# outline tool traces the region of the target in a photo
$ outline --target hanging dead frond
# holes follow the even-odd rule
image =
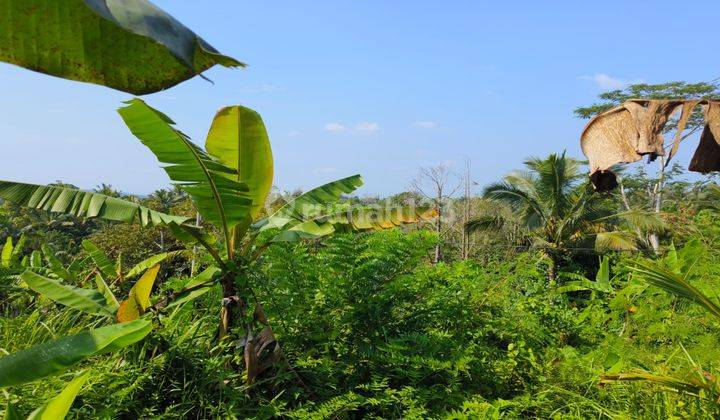
[[[591,180],[596,190],[601,191],[609,190],[617,186],[617,180],[611,168],[618,164],[640,161],[645,155],[651,161],[660,156],[666,156],[666,164],[676,154],[683,137],[683,132],[693,112],[699,104],[705,108],[705,125],[700,144],[689,167],[691,171],[705,173],[713,171],[720,171],[720,109],[720,101],[694,100],[630,100],[617,107],[598,115],[589,121],[581,136],[581,148],[589,160]],[[666,154],[664,146],[663,132],[670,116],[679,109],[681,113],[678,122],[671,150]]]

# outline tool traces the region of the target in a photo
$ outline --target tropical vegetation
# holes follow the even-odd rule
[[[168,116],[136,97],[117,110],[128,129],[155,156],[173,185],[146,196],[124,193],[102,183],[90,192],[61,181],[42,186],[14,180],[0,181],[0,386],[4,419],[121,418],[421,418],[458,419],[539,418],[720,418],[720,354],[718,343],[720,256],[720,187],[714,175],[691,179],[675,157],[680,143],[699,131],[701,143],[687,169],[706,173],[719,169],[720,105],[716,84],[674,82],[659,85],[637,84],[600,95],[601,102],[575,110],[580,118],[592,118],[579,138],[588,162],[562,152],[527,158],[523,167],[475,194],[468,164],[459,176],[447,165],[421,169],[413,189],[385,198],[357,195],[363,177],[352,175],[306,191],[284,192],[274,182],[275,167],[268,133],[260,114],[243,105],[226,106],[215,114],[203,146],[193,143]],[[137,94],[161,91],[219,64],[230,68],[245,65],[221,53],[170,15],[145,0],[0,0],[0,60],[33,70]],[[658,163],[655,176],[633,163],[644,158]]]

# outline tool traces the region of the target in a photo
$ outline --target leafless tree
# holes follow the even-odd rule
[[[460,227],[461,237],[461,246],[460,253],[463,260],[469,258],[470,250],[470,237],[467,233],[464,227],[471,219],[472,211],[471,204],[471,198],[473,187],[479,184],[471,179],[470,171],[471,165],[470,159],[466,157],[464,160],[464,166],[460,181],[463,190],[462,214]]]
[[[412,181],[412,188],[429,201],[437,212],[434,229],[440,239],[435,248],[433,261],[436,263],[442,260],[441,249],[443,233],[443,221],[448,200],[462,185],[462,183],[456,183],[456,177],[447,164],[442,164],[432,167],[421,167],[417,175]]]

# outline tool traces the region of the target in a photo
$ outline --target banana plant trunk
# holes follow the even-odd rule
[[[252,384],[257,377],[281,359],[282,355],[281,348],[275,337],[261,303],[256,300],[252,316],[248,318],[249,305],[247,299],[238,295],[236,285],[232,276],[225,276],[222,280],[223,297],[220,318],[219,339],[232,335],[237,324],[237,329],[242,331],[241,335],[237,340],[237,348],[243,348],[243,356],[245,367],[247,385]]]
[[[237,290],[233,278],[229,275],[225,275],[221,281],[223,296],[221,303],[220,322],[218,338],[222,339],[230,333],[235,316],[235,313],[238,309],[240,301],[239,297],[237,295]]]

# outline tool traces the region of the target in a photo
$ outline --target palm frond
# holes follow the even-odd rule
[[[610,231],[608,232],[601,232],[596,234],[595,243],[595,248],[597,252],[614,251],[633,251],[638,249],[637,242],[637,238],[631,233],[623,231]]]
[[[498,230],[504,227],[508,221],[504,216],[496,214],[497,215],[489,215],[478,217],[465,223],[464,229],[467,234],[471,234],[491,230]]]
[[[492,184],[485,188],[483,195],[486,198],[503,202],[510,206],[514,211],[524,213],[524,219],[528,220],[535,217],[541,220],[545,220],[545,213],[542,206],[534,196],[520,188],[507,182]]]
[[[668,376],[658,375],[646,372],[638,371],[608,375],[602,375],[600,383],[605,384],[617,382],[636,382],[638,381],[654,383],[674,392],[683,393],[694,395],[699,395],[700,391],[707,388],[701,384],[689,382]]]
[[[701,306],[720,320],[720,306],[694,286],[683,275],[678,274],[663,266],[659,262],[644,260],[638,260],[629,265],[635,275],[642,280],[650,284],[660,288],[674,295],[694,302]]]

